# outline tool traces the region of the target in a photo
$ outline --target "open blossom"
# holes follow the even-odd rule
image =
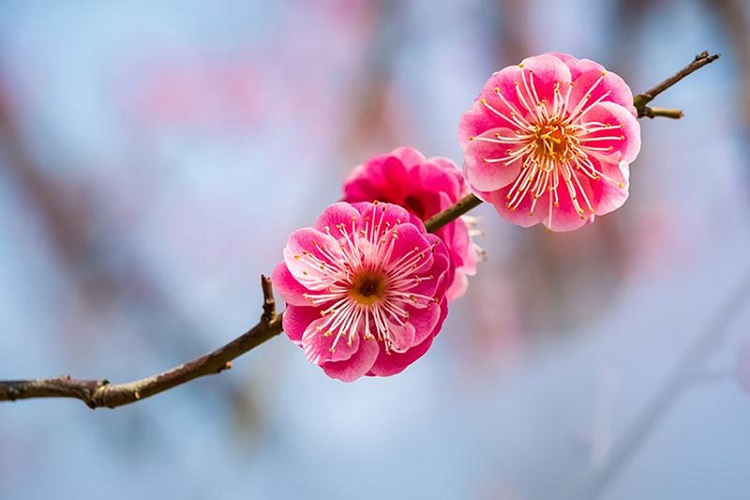
[[[621,206],[628,197],[629,163],[634,160],[640,150],[640,131],[630,89],[620,77],[592,61],[555,52],[526,58],[520,65],[507,67],[492,75],[471,108],[462,117],[459,128],[459,139],[464,150],[464,172],[471,188],[478,197],[493,204],[499,215],[525,228],[539,222],[554,231],[573,230]]]
[[[312,227],[298,230],[291,235],[284,250],[284,260],[274,270],[272,280],[277,291],[288,304],[283,319],[283,328],[290,339],[302,348],[309,361],[320,366],[328,376],[350,382],[364,375],[389,376],[400,372],[426,352],[447,315],[446,285],[453,272],[446,247],[437,236],[427,233],[421,221],[403,208],[392,204],[339,202],[328,207]]]
[[[402,147],[385,154],[379,155],[356,167],[343,184],[343,200],[348,202],[379,201],[397,204],[405,208],[423,221],[454,204],[468,193],[460,170],[449,159],[438,157],[426,159],[417,149]],[[455,274],[446,294],[449,302],[465,294],[468,284],[468,276],[476,273],[477,250],[471,239],[466,222],[459,218],[435,232],[447,246],[455,268]]]

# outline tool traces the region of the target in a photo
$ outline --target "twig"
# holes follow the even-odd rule
[[[56,397],[80,399],[93,409],[101,407],[115,408],[144,399],[195,379],[231,368],[233,360],[282,332],[282,313],[276,314],[271,280],[261,275],[261,284],[264,300],[260,322],[244,334],[227,344],[203,356],[159,374],[123,384],[110,384],[107,379],[91,380],[73,379],[68,375],[47,379],[0,381],[0,401],[15,401],[21,399]],[[649,108],[645,105],[662,92],[693,72],[719,58],[718,54],[713,55],[703,52],[697,56],[693,62],[671,77],[646,92],[636,96],[633,101],[640,117],[666,116],[677,119],[683,115],[678,109]],[[483,202],[470,193],[452,206],[428,219],[424,224],[429,232],[433,233]],[[632,451],[626,446],[618,460],[625,460]],[[644,432],[648,432],[655,421],[646,420]],[[613,472],[620,463],[611,466]],[[680,385],[672,390],[682,389]],[[607,479],[599,486],[606,485]]]
[[[0,401],[14,401],[20,399],[55,397],[80,399],[92,409],[103,407],[113,408],[136,402],[203,376],[215,374],[232,367],[232,360],[254,348],[278,334],[282,331],[282,314],[276,314],[273,293],[270,279],[261,275],[261,283],[264,299],[263,312],[260,322],[244,334],[227,344],[205,355],[161,373],[135,381],[119,384],[111,384],[106,380],[86,380],[72,379],[69,375],[48,379],[0,381]]]
[[[663,108],[644,106],[642,111],[639,113],[639,117],[649,117],[647,118],[663,117],[673,119],[679,119],[685,116],[681,109],[675,108]]]
[[[482,203],[482,201],[473,194],[469,194],[447,209],[434,215],[425,222],[425,226],[428,232],[434,233],[435,232],[450,222],[456,219]]]
[[[635,96],[634,99],[634,105],[638,112],[638,117],[647,117],[652,118],[656,116],[666,116],[670,118],[680,118],[683,112],[674,109],[666,110],[662,108],[650,108],[646,105],[657,96],[683,79],[692,73],[718,59],[721,54],[716,54],[710,55],[708,51],[704,51],[694,57],[693,61],[673,75],[646,91]],[[667,110],[670,113],[664,114]]]

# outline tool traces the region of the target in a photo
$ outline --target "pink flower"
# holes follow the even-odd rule
[[[343,186],[344,195],[343,200],[349,202],[372,201],[376,200],[400,205],[424,221],[452,205],[468,193],[460,170],[449,159],[437,157],[426,159],[416,148],[400,147],[387,154],[379,155],[356,167]],[[455,300],[464,294],[468,286],[468,276],[476,273],[477,250],[471,240],[468,228],[464,220],[458,219],[435,232],[447,246],[455,268],[454,276],[446,294],[449,301]]]
[[[603,215],[620,207],[628,197],[629,163],[635,159],[640,148],[640,131],[630,89],[620,77],[607,71],[598,63],[564,54],[549,53],[524,59],[521,64],[504,68],[490,78],[471,108],[462,116],[459,128],[459,139],[464,150],[464,172],[471,188],[478,197],[492,204],[501,216],[523,227],[529,227],[540,222],[551,230],[564,231],[576,229],[593,220],[595,215]]]
[[[320,366],[331,377],[351,382],[363,375],[388,376],[402,371],[427,351],[447,315],[446,284],[453,272],[447,250],[437,236],[427,233],[421,221],[401,207],[392,204],[340,202],[329,206],[318,219],[314,227],[300,229],[291,235],[284,250],[284,261],[275,268],[272,279],[276,289],[288,304],[283,319],[283,327],[290,339],[302,348],[309,361]]]

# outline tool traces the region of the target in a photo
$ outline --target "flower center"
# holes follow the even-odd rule
[[[568,159],[571,153],[570,135],[564,126],[554,122],[541,124],[535,127],[532,140],[536,148],[536,152],[538,156],[543,157],[547,156],[552,161],[542,162],[540,166],[543,171],[547,172],[552,170],[554,166],[554,162]]]
[[[358,274],[353,280],[350,295],[358,303],[367,306],[380,301],[385,297],[385,280],[382,274],[369,271]]]

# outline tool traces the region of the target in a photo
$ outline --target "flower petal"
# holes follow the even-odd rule
[[[274,270],[271,278],[274,289],[283,299],[288,305],[311,306],[310,299],[303,295],[312,291],[302,285],[290,272],[285,262],[281,262]]]
[[[520,65],[523,71],[521,77],[517,82],[519,90],[525,96],[519,101],[524,101],[529,113],[527,117],[537,119],[536,107],[540,102],[546,104],[548,112],[552,112],[555,101],[555,87],[561,95],[566,95],[571,79],[570,68],[560,59],[551,53],[525,58]]]
[[[388,326],[391,349],[393,352],[402,353],[407,351],[415,345],[416,330],[415,326],[412,322],[412,318],[409,318],[409,322],[402,324],[398,324],[390,322]],[[431,333],[429,330],[427,334]]]
[[[607,71],[598,64],[579,61],[577,70],[583,70],[574,81],[573,88],[570,93],[568,110],[573,110],[584,99],[583,109],[601,98],[603,102],[612,102],[624,108],[635,117],[636,113],[633,103],[633,96],[630,88],[623,79],[614,73]],[[568,65],[574,64],[569,61]]]
[[[328,229],[336,239],[342,235],[341,230],[335,230],[336,227],[341,224],[346,228],[351,228],[353,221],[358,221],[360,218],[360,212],[351,205],[347,203],[335,203],[326,208],[316,221],[314,227],[319,231],[325,233]]]
[[[289,304],[283,314],[282,320],[282,324],[284,331],[291,340],[297,345],[301,347],[303,336],[309,325],[320,318],[320,308],[308,307],[302,307]]]
[[[366,375],[371,376],[391,376],[399,373],[403,371],[411,364],[424,355],[432,344],[433,340],[433,336],[428,336],[422,343],[414,347],[403,353],[392,352],[388,353],[381,349],[374,363]]]
[[[482,198],[492,204],[499,215],[509,221],[522,227],[529,227],[539,223],[540,219],[537,212],[529,215],[532,203],[530,197],[526,196],[516,208],[510,208],[508,201],[508,193],[513,185],[488,193],[483,193],[486,198]]]
[[[283,251],[284,260],[291,275],[304,286],[311,290],[323,290],[329,286],[331,279],[328,267],[332,263],[331,256],[339,256],[341,252],[337,243],[332,237],[312,228],[302,228],[291,234]]]
[[[627,163],[611,164],[602,161],[601,168],[607,177],[594,181],[590,181],[594,205],[596,215],[603,215],[613,211],[622,206],[628,197],[628,186],[629,168]]]
[[[339,329],[335,330],[329,335],[324,334],[328,318],[318,316],[318,318],[308,324],[301,338],[301,345],[309,361],[315,364],[320,364],[331,361],[344,361],[349,359],[358,351],[361,337],[358,333],[349,337]]]
[[[608,157],[618,155],[612,160],[615,164],[622,160],[628,163],[633,161],[639,153],[641,145],[640,132],[640,125],[635,117],[623,107],[611,102],[602,102],[593,107],[581,117],[580,123],[583,127],[598,128],[598,124],[610,125],[610,129],[604,129],[584,135],[581,140],[581,147],[588,152],[588,147],[592,146],[596,148],[612,148],[608,151],[592,150],[593,154]]]
[[[326,374],[331,377],[346,382],[351,382],[366,374],[372,367],[381,349],[377,341],[373,340],[362,340],[359,344],[359,349],[348,360],[339,362],[326,362],[320,366]]]
[[[552,231],[557,232],[571,231],[579,228],[592,221],[593,213],[586,200],[594,206],[588,177],[578,172],[574,172],[575,180],[571,179],[572,188],[568,187],[561,177],[557,191],[557,207],[549,194],[545,195],[544,199],[540,199],[540,206],[538,210],[543,225]],[[553,201],[551,210],[549,209],[550,201]],[[571,188],[576,200],[571,195]]]
[[[517,161],[507,164],[502,161],[510,151],[514,151],[523,146],[520,142],[512,144],[504,143],[515,138],[515,134],[507,128],[494,128],[484,132],[469,143],[464,154],[464,171],[467,181],[473,190],[480,191],[493,191],[501,188],[513,182],[521,172],[521,162]]]
[[[425,158],[423,154],[415,148],[409,147],[398,147],[391,151],[388,155],[398,158],[407,170],[410,170],[425,162]]]
[[[410,314],[409,319],[409,323],[414,333],[412,333],[409,347],[420,343],[427,337],[433,334],[441,316],[441,309],[438,304],[434,302],[430,302],[426,307],[419,308],[409,307],[408,310]],[[396,351],[403,352],[403,349]]]

